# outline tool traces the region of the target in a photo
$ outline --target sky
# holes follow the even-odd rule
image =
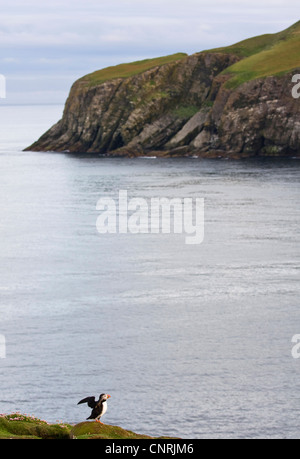
[[[0,74],[4,75],[6,80],[6,99],[1,99],[0,104],[63,104],[74,81],[88,73],[111,65],[181,52],[190,54],[212,48],[232,44],[249,37],[283,30],[299,20],[299,0],[229,0],[149,0],[0,0]]]

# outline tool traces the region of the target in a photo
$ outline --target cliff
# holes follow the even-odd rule
[[[255,37],[232,46],[189,55],[181,54],[116,66],[98,71],[79,79],[72,87],[64,109],[63,118],[26,150],[43,151],[62,151],[105,154],[115,156],[136,156],[141,155],[174,156],[197,155],[203,157],[228,157],[237,158],[255,156],[300,156],[300,101],[292,97],[292,76],[300,71],[300,21],[283,32]]]

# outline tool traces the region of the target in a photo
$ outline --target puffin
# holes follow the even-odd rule
[[[92,408],[92,410],[91,414],[87,419],[87,420],[94,419],[101,424],[103,424],[100,420],[101,417],[106,413],[107,409],[107,400],[112,397],[108,394],[101,394],[98,401],[95,400],[95,397],[87,397],[78,402],[78,406],[80,404],[87,403],[90,408]]]

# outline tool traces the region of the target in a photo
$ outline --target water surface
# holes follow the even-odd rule
[[[106,392],[112,395],[104,422],[152,435],[173,435],[185,438],[299,438],[299,386],[300,362],[291,357],[292,336],[300,333],[299,315],[300,163],[296,160],[227,161],[192,159],[113,159],[64,154],[21,152],[59,118],[63,107],[37,107],[0,107],[0,146],[0,334],[6,335],[7,359],[0,359],[0,412],[6,413],[18,410],[50,421],[80,422],[90,415],[89,407],[76,405],[81,398]],[[105,196],[115,196],[120,189],[127,190],[130,197],[200,197],[205,199],[205,241],[199,246],[187,246],[182,235],[98,235],[96,228],[98,198]]]

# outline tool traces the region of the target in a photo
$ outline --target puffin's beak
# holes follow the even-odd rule
[[[112,398],[111,397],[108,393],[107,396],[108,398]]]

